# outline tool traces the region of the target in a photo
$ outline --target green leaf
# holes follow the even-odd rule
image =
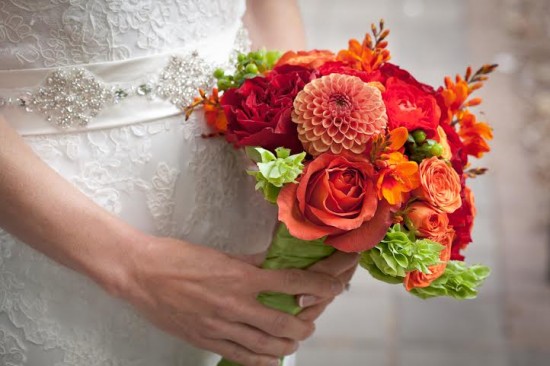
[[[245,152],[248,158],[249,158],[255,162],[261,162],[262,160],[261,154],[257,147],[246,146],[245,148]]]
[[[304,269],[310,266],[320,260],[326,258],[335,252],[334,248],[325,244],[323,239],[308,241],[299,239],[292,236],[285,225],[281,223],[278,228],[262,267],[266,269],[287,269],[291,268]]]
[[[361,266],[369,271],[369,272],[374,278],[387,283],[392,284],[399,284],[403,282],[403,277],[398,277],[392,276],[385,274],[388,272],[380,270],[378,266],[374,262],[371,256],[361,256]]]
[[[375,247],[361,254],[360,264],[363,268],[367,269],[372,276],[385,282],[392,283],[402,283],[407,272],[418,270],[424,273],[429,273],[429,266],[439,263],[440,254],[444,246],[438,243],[425,239],[417,240],[412,232],[407,230],[399,224],[396,224],[391,227],[382,241]]]
[[[285,159],[289,157],[290,155],[291,150],[283,147],[279,147],[275,149],[275,150],[277,157],[280,158]],[[296,156],[300,156],[298,153]]]
[[[459,261],[449,261],[442,276],[432,282],[429,287],[411,289],[411,293],[423,299],[442,296],[448,296],[459,300],[472,299],[476,297],[478,292],[478,288],[482,285],[483,281],[490,275],[490,269],[482,265],[473,265],[469,267],[463,262]]]
[[[276,155],[270,151],[259,147],[246,147],[246,154],[257,164],[258,170],[246,172],[250,175],[254,176],[257,180],[256,189],[262,191],[266,200],[275,204],[280,189],[286,184],[291,183],[295,183],[297,178],[302,172],[304,167],[302,163],[306,155],[305,151],[299,154],[290,155],[291,150],[280,147],[275,150]]]

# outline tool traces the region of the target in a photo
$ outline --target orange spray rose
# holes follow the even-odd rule
[[[438,237],[444,234],[447,230],[449,223],[448,217],[446,213],[439,212],[424,202],[415,202],[409,206],[407,216],[414,227],[415,233],[418,236],[423,238],[430,237]]]
[[[426,201],[435,208],[443,212],[451,213],[461,207],[462,203],[460,195],[461,191],[461,185],[460,178],[454,169],[444,161],[436,157],[432,157],[421,162],[419,169],[421,186],[416,192],[419,197]]]

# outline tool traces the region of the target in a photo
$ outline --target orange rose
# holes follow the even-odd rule
[[[407,217],[411,222],[417,235],[420,237],[438,237],[446,233],[449,224],[449,220],[446,213],[438,212],[432,207],[423,202],[415,202],[409,206]]]
[[[367,250],[378,244],[391,224],[390,206],[385,203],[378,204],[373,165],[363,156],[348,154],[335,155],[327,153],[320,155],[305,167],[304,173],[297,184],[289,184],[283,187],[278,197],[277,203],[279,207],[279,220],[286,224],[292,236],[305,240],[313,240],[328,236],[324,242],[344,252],[357,252]]]
[[[414,288],[421,288],[428,287],[431,283],[442,275],[445,271],[446,267],[451,255],[451,248],[455,233],[453,229],[449,228],[445,233],[440,236],[428,239],[438,242],[446,247],[441,252],[440,257],[441,263],[429,267],[431,274],[426,274],[419,271],[414,271],[407,273],[404,282],[405,288],[409,291]]]
[[[432,157],[421,162],[419,169],[421,186],[416,192],[419,197],[426,201],[435,208],[443,212],[451,213],[461,207],[462,203],[460,195],[461,191],[461,185],[460,178],[454,169],[444,161],[436,157]]]
[[[335,60],[335,55],[331,51],[325,50],[312,50],[310,51],[298,51],[297,53],[293,51],[289,51],[282,55],[275,66],[276,67],[287,64],[301,66],[316,69],[318,68],[326,62]]]

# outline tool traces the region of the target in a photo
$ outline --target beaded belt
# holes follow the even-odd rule
[[[30,135],[62,132],[66,130],[76,131],[86,129],[103,128],[152,120],[181,113],[181,109],[192,102],[199,88],[208,89],[214,86],[213,70],[217,67],[227,68],[230,64],[230,58],[236,57],[237,52],[244,52],[248,46],[248,38],[245,30],[240,27],[231,32],[226,32],[201,44],[164,54],[127,60],[51,69],[0,70],[0,114],[4,115],[12,126],[22,135]]]

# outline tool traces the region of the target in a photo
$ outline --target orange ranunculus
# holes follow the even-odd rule
[[[377,183],[378,195],[381,200],[383,196],[390,205],[401,205],[406,199],[406,194],[419,187],[420,184],[418,172],[418,164],[413,161],[408,161],[405,155],[400,152],[390,152],[392,153],[382,155],[382,162],[385,166],[381,171]]]
[[[441,160],[436,157],[433,157],[422,161],[419,167],[420,179],[420,187],[416,191],[418,196],[427,202],[435,208],[443,212],[451,213],[461,207],[462,203],[460,195],[461,191],[461,183],[460,178],[455,170],[449,165],[445,161]]]
[[[447,230],[449,223],[449,219],[446,213],[442,212],[439,212],[429,205],[424,202],[419,201],[409,205],[407,212],[407,217],[410,221],[414,229],[416,235],[423,238],[430,237],[438,237],[444,234]]]
[[[477,122],[475,115],[466,110],[459,122],[460,129],[459,129],[458,133],[462,140],[467,154],[480,158],[485,153],[491,151],[487,141],[492,139],[493,135],[491,127],[487,123],[481,122]]]
[[[293,51],[289,51],[282,55],[276,64],[275,67],[288,64],[289,65],[294,65],[312,68],[317,69],[326,62],[330,61],[334,61],[336,57],[334,53],[330,51],[326,50],[313,50],[309,51],[301,51],[295,52]]]
[[[384,203],[378,204],[374,180],[374,169],[370,162],[363,156],[345,153],[340,155],[326,153],[320,155],[305,167],[304,173],[297,184],[289,184],[283,187],[278,197],[277,203],[279,207],[279,220],[286,224],[290,233],[295,237],[304,240],[313,240],[327,236],[325,243],[345,252],[358,252],[370,249],[380,242],[391,223],[390,206]]]
[[[454,237],[454,231],[451,227],[446,232],[437,237],[430,237],[429,239],[444,245],[444,249],[441,251],[440,258],[441,263],[435,265],[429,266],[430,274],[426,274],[419,271],[414,271],[407,273],[404,282],[405,288],[409,291],[414,288],[422,288],[427,287],[444,273],[451,254],[451,248]]]
[[[441,126],[438,126],[436,130],[437,134],[436,133],[436,138],[438,142],[442,147],[443,148],[443,152],[441,156],[442,158],[450,161],[452,158],[452,151],[448,141],[447,135],[444,130]]]

